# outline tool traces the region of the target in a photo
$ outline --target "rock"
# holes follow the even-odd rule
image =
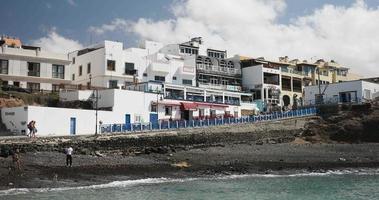
[[[346,160],[346,159],[341,157],[340,159],[339,157],[339,161],[345,162]]]
[[[100,153],[99,151],[95,151],[95,155],[99,157],[105,157],[105,155]]]
[[[187,168],[191,166],[192,165],[190,165],[185,161],[181,161],[183,162],[179,162],[177,163],[171,164],[171,166],[181,168]]]
[[[83,155],[90,155],[91,153],[91,151],[85,148],[83,148],[79,150],[79,153]]]
[[[11,182],[7,184],[9,185],[7,186],[11,186],[15,185]]]
[[[263,145],[264,144],[263,141],[258,141],[254,144],[259,145]]]

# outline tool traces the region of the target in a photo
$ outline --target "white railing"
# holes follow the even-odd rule
[[[237,75],[241,74],[241,70],[234,68],[223,67],[214,65],[198,64],[196,65],[199,71],[200,70],[211,73],[218,73],[230,75]]]

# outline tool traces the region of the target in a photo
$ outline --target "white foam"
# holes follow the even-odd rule
[[[219,176],[200,178],[186,178],[182,179],[160,178],[151,178],[134,180],[116,181],[104,184],[85,186],[72,187],[50,188],[14,188],[0,191],[0,196],[16,195],[30,193],[43,193],[48,192],[74,190],[93,189],[116,188],[120,188],[133,186],[140,185],[145,185],[165,183],[176,183],[193,181],[200,180],[228,180],[233,179],[254,178],[252,177],[261,178],[271,178],[294,177],[299,177],[320,176],[343,175],[347,175],[351,174],[358,175],[379,175],[379,169],[358,169],[360,170],[352,169],[347,169],[345,170],[330,170],[323,172],[308,172],[292,174],[257,174],[235,175]]]

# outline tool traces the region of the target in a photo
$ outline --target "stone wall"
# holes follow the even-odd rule
[[[135,151],[143,151],[147,148],[173,148],[188,148],[205,146],[220,145],[227,143],[252,143],[256,144],[271,143],[282,143],[294,141],[296,135],[300,134],[306,122],[314,118],[313,116],[308,118],[302,118],[251,124],[237,124],[233,125],[204,128],[182,129],[159,132],[107,135],[93,136],[71,137],[40,138],[35,141],[26,138],[20,139],[13,139],[11,138],[0,140],[0,146],[3,155],[10,149],[18,148],[22,151],[61,151],[66,147],[71,146],[77,151],[84,153],[99,151],[117,150],[126,151],[132,150]]]

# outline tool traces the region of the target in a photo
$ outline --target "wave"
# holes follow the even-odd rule
[[[246,178],[277,178],[300,177],[310,177],[338,175],[379,175],[379,169],[346,169],[344,170],[331,170],[319,172],[309,172],[282,174],[257,174],[235,175],[221,175],[209,177],[195,178],[185,178],[181,179],[169,178],[150,178],[133,180],[117,181],[110,182],[110,183],[94,185],[86,186],[71,187],[51,188],[14,188],[6,190],[0,190],[0,196],[19,195],[21,194],[34,193],[57,192],[71,190],[99,189],[110,188],[119,188],[135,186],[142,185],[146,185],[166,183],[177,183],[195,181],[204,180],[202,181],[221,180],[241,179]]]

